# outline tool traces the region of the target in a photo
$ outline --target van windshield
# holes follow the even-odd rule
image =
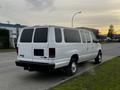
[[[32,42],[32,37],[34,29],[24,29],[21,35],[20,42],[28,42],[26,43],[31,42]]]

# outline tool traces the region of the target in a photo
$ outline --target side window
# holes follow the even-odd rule
[[[64,32],[65,42],[76,43],[81,42],[80,35],[79,36],[79,31],[77,30],[72,30],[64,29]]]
[[[43,42],[47,42],[48,30],[48,28],[37,28],[35,32],[34,38],[34,42],[38,43]]]
[[[34,29],[24,29],[21,35],[20,42],[32,42],[32,38]]]
[[[87,43],[86,42],[85,32],[81,31],[81,35],[83,43]]]
[[[91,37],[89,32],[86,32],[86,35],[87,43],[91,43]]]
[[[92,40],[93,42],[97,40],[97,39],[93,32],[91,32],[92,38]]]
[[[55,41],[59,43],[62,42],[62,36],[61,29],[59,28],[55,28]]]

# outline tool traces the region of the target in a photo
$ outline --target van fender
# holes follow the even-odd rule
[[[66,60],[62,59],[64,60],[58,62],[58,59],[55,63],[55,68],[60,68],[61,67],[68,66],[71,60],[72,56],[77,55],[79,55],[77,50],[71,50],[66,53],[67,57],[67,58],[64,59]],[[78,57],[79,59],[79,56]]]
[[[102,46],[99,42],[98,45],[98,50],[102,50]]]
[[[78,50],[71,50],[69,53],[70,57],[69,55],[69,63],[70,61],[72,57],[72,56],[77,55],[78,55],[78,61],[79,59],[79,54]]]

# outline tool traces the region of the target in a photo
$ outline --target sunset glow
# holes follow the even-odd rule
[[[99,28],[99,30],[100,34],[106,34],[104,35],[108,34],[109,26],[105,26],[107,27],[103,27]],[[114,25],[114,34],[120,34],[120,25]]]

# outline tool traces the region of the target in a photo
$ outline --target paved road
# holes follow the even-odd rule
[[[60,72],[56,72],[49,74],[44,74],[36,72],[32,72],[24,71],[23,68],[17,67],[15,66],[14,62],[16,58],[16,53],[14,52],[11,52],[7,53],[0,53],[0,90],[44,90],[49,87],[59,82],[60,81],[65,79],[68,78],[68,77],[64,75],[65,74]],[[103,55],[104,53],[103,60],[105,61],[116,56],[120,56],[120,43],[113,43],[109,44],[104,44],[103,47]],[[90,68],[96,65],[92,64],[89,60],[89,62],[85,62],[80,64],[79,67],[79,68],[78,72],[81,73]],[[92,71],[93,73],[93,70]]]

